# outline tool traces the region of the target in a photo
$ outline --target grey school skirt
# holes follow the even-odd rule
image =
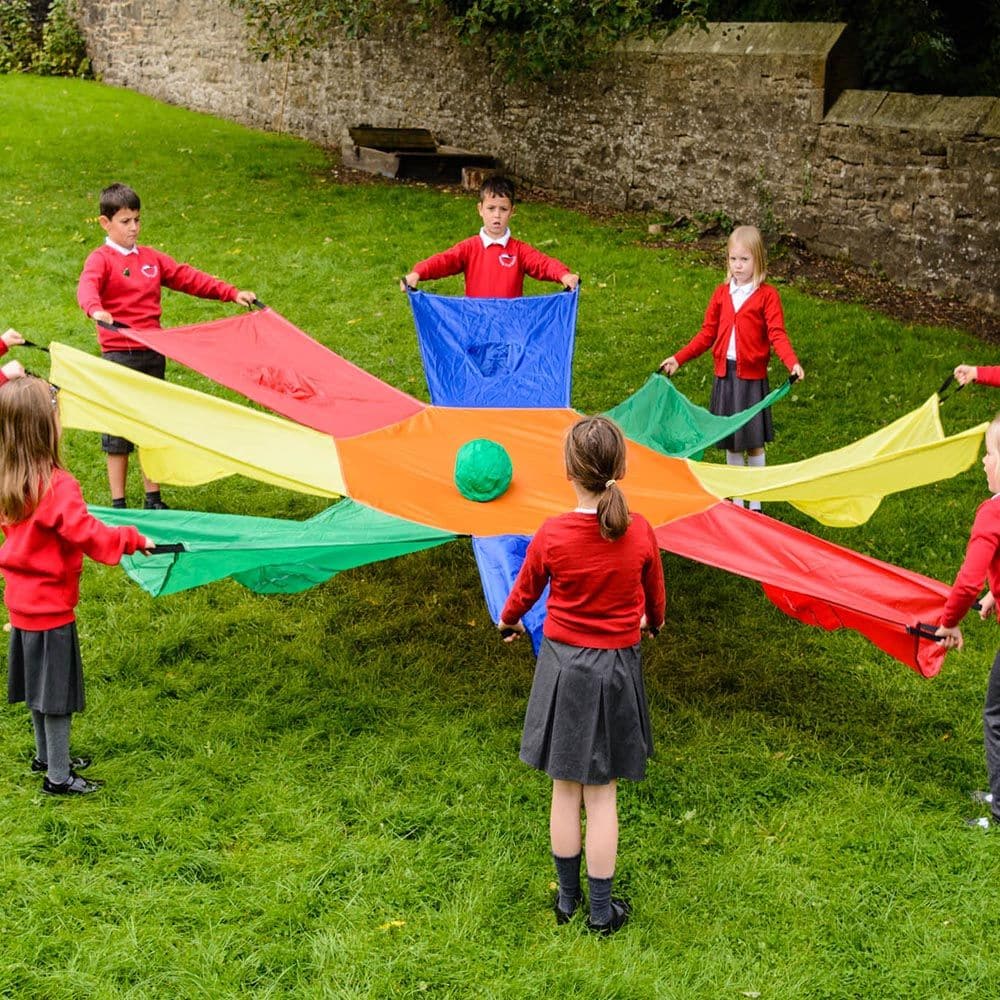
[[[640,645],[617,649],[600,649],[574,646],[544,638],[539,652],[523,730],[519,759],[557,779],[598,786],[620,778],[640,780],[645,777],[647,760],[654,753],[649,716],[642,675]]]
[[[82,663],[75,621],[54,629],[35,631],[12,628],[9,643],[8,674],[8,699],[10,703],[25,702],[30,709],[46,714],[65,715],[84,710],[85,703]]]
[[[727,371],[724,377],[715,377],[709,407],[711,413],[723,416],[730,416],[740,412],[761,401],[770,391],[768,378],[750,380],[738,378],[736,374],[736,362],[730,359],[727,363]],[[769,406],[755,416],[746,424],[731,435],[717,442],[717,447],[735,452],[742,452],[760,447],[774,439],[771,410]]]

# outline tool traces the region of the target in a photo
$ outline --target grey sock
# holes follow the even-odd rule
[[[44,763],[48,760],[47,753],[47,747],[45,731],[45,717],[43,713],[31,709],[31,715],[34,732],[36,752],[35,753],[36,759]]]
[[[607,924],[611,920],[612,914],[610,903],[613,877],[603,878],[596,878],[588,876],[590,915],[591,923],[599,925]]]
[[[559,890],[558,906],[566,913],[574,912],[581,896],[580,868],[581,854],[569,857],[561,857],[553,854],[557,875]]]
[[[64,784],[70,779],[70,755],[69,751],[71,715],[56,715],[46,714],[44,717],[46,741],[48,754],[47,759],[48,766],[47,775],[50,782],[54,784]]]

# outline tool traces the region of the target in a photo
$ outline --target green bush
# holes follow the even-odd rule
[[[38,52],[37,30],[32,20],[28,0],[5,0],[0,5],[0,72],[27,72],[33,68]]]
[[[42,42],[37,71],[44,75],[59,76],[91,77],[91,67],[82,34],[74,17],[76,6],[74,0],[53,0],[42,31]]]
[[[83,37],[75,19],[76,9],[75,0],[52,0],[43,25],[39,28],[32,17],[29,0],[0,0],[0,73],[21,72],[34,72],[42,75],[88,77],[92,75]]]

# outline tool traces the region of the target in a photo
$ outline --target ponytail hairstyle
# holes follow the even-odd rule
[[[59,455],[59,432],[54,387],[42,379],[28,375],[0,385],[0,520],[6,523],[16,523],[25,519],[34,511],[49,485],[53,470],[62,467]]]
[[[602,537],[612,541],[618,539],[626,532],[630,522],[629,508],[618,482],[626,473],[626,445],[621,431],[615,423],[603,416],[583,417],[571,427],[566,439],[565,450],[565,461],[568,476],[586,490],[599,496],[597,515]]]
[[[726,281],[730,280],[732,276],[728,268],[728,256],[734,245],[740,245],[748,251],[753,259],[753,283],[754,289],[766,280],[767,272],[767,253],[762,235],[758,227],[745,225],[736,227],[730,235],[727,244],[727,270]]]

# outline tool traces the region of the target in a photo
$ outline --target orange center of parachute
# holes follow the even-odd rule
[[[359,436],[336,441],[349,497],[393,515],[463,535],[533,534],[546,517],[565,512],[576,500],[565,474],[563,448],[566,431],[581,415],[570,409],[490,409],[429,406],[403,421]],[[720,499],[703,488],[682,460],[670,458],[629,441],[627,473],[621,484],[631,508],[645,516],[655,526],[711,508]],[[513,462],[513,479],[508,490],[496,500],[481,504],[462,497],[454,483],[455,454],[464,443],[476,437],[488,437],[505,447]]]

